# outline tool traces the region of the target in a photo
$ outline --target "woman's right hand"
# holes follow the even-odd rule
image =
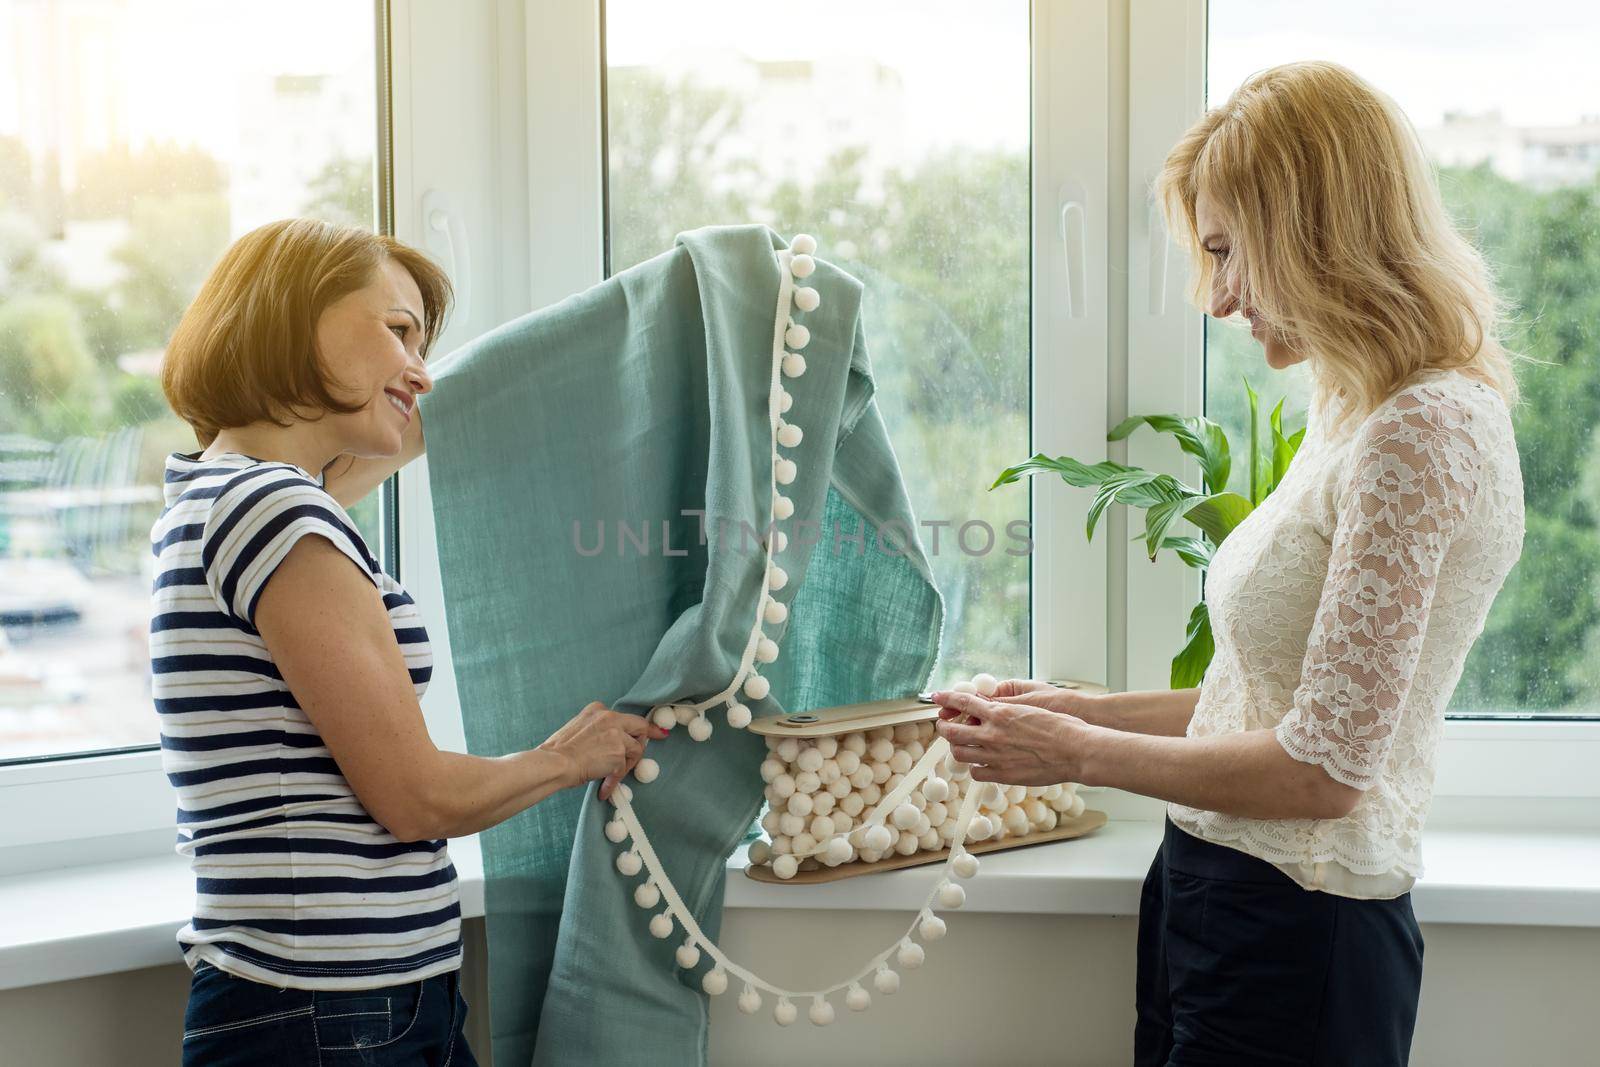
[[[580,785],[592,780],[603,779],[599,798],[607,800],[622,777],[629,773],[643,756],[646,742],[666,738],[667,732],[640,716],[615,711],[598,702],[591,702],[543,743],[538,748],[562,756],[571,766],[569,785]]]

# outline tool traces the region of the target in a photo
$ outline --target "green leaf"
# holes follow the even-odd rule
[[[1247,395],[1250,418],[1249,467],[1250,478],[1249,499],[1252,505],[1260,504],[1270,490],[1269,482],[1271,467],[1271,458],[1263,453],[1260,443],[1259,412],[1259,397],[1246,378],[1244,382]]]
[[[1169,475],[1135,469],[1129,469],[1105,480],[1101,485],[1087,515],[1087,532],[1091,540],[1096,525],[1106,509],[1114,502],[1147,509],[1173,501],[1199,498],[1198,494]]]
[[[1195,605],[1188,622],[1186,646],[1171,660],[1170,683],[1172,689],[1185,689],[1199,686],[1214,654],[1214,641],[1210,623],[1208,606],[1203,601]]]
[[[1190,502],[1184,512],[1185,517],[1209,535],[1213,543],[1220,546],[1231,532],[1253,509],[1251,502],[1237,493],[1225,492],[1202,497]]]
[[[1281,417],[1285,400],[1281,399],[1273,410],[1270,420],[1270,428],[1272,443],[1272,477],[1268,492],[1275,490],[1285,475],[1295,452],[1283,434]]]
[[[1202,471],[1204,485],[1207,491],[1218,491],[1226,486],[1231,467],[1230,451],[1226,435],[1219,425],[1203,417],[1184,417],[1168,414],[1131,417],[1118,424],[1108,435],[1108,441],[1119,441],[1129,436],[1141,425],[1147,425],[1157,432],[1173,434],[1183,451],[1197,459]]]
[[[1098,485],[1108,477],[1136,469],[1109,461],[1088,465],[1069,457],[1050,458],[1039,452],[1028,460],[1004,470],[989,488],[994,489],[1002,485],[1015,483],[1025,477],[1040,473],[1056,473],[1070,484],[1079,487]]]
[[[1145,538],[1148,557],[1154,561],[1168,530],[1173,523],[1183,516],[1185,510],[1192,505],[1192,499],[1178,499],[1160,503],[1148,509],[1146,513]]]
[[[1171,536],[1164,539],[1160,547],[1172,550],[1189,566],[1202,570],[1209,567],[1214,548],[1203,539],[1187,536]]]

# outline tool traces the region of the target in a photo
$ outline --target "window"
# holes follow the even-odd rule
[[[164,456],[196,447],[193,435],[166,407],[158,381],[163,344],[212,263],[232,240],[266,221],[302,214],[370,228],[375,218],[374,168],[377,117],[374,5],[364,0],[243,7],[151,0],[77,4],[0,0],[0,217],[0,762],[153,745],[158,731],[148,686],[149,529],[160,509]],[[377,552],[380,548],[376,494],[355,516]]]
[[[1600,39],[1600,13],[1591,5],[1542,0],[1511,6],[1500,4],[1348,2],[1286,5],[1260,0],[1214,0],[1209,4],[1207,99],[1215,107],[1251,72],[1294,59],[1321,58],[1343,63],[1393,97],[1410,118],[1436,166],[1446,206],[1488,258],[1515,317],[1510,347],[1534,360],[1517,368],[1526,400],[1514,417],[1524,473],[1527,529],[1524,553],[1495,604],[1450,705],[1454,716],[1594,716],[1600,709],[1600,536],[1600,441],[1592,430],[1600,421],[1600,149],[1600,119],[1584,101],[1600,100],[1600,71],[1593,62],[1592,43]],[[1269,405],[1285,394],[1292,424],[1301,426],[1309,388],[1303,371],[1274,375],[1261,360],[1259,348],[1236,324],[1206,322],[1206,407],[1236,441],[1245,438],[1248,425],[1241,377],[1248,377]]]
[[[986,671],[1026,676],[1029,666],[1029,561],[1007,525],[1029,519],[1028,494],[1020,488],[984,493],[1000,470],[1030,454],[1030,6],[1023,0],[992,4],[884,2],[867,5],[821,0],[796,11],[725,0],[697,0],[692,10],[640,0],[610,0],[604,5],[609,271],[620,270],[669,248],[676,233],[705,224],[757,220],[786,236],[808,231],[818,237],[821,255],[865,282],[863,316],[882,409],[947,609],[940,678]]]

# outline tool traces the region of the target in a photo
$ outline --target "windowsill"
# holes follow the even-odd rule
[[[179,962],[175,938],[194,892],[187,860],[173,856],[65,868],[0,878],[0,990]],[[1416,914],[1423,923],[1600,927],[1600,831],[1429,830],[1425,844],[1428,875],[1413,892]],[[1159,822],[1117,819],[1087,838],[984,856],[966,911],[1029,914],[1135,915],[1140,887],[1162,831]],[[922,906],[936,868],[924,867],[806,888],[757,883],[743,876],[743,849],[731,856],[725,906],[734,910],[773,908],[908,910]],[[477,838],[451,841],[451,854],[460,876],[463,914],[472,918],[483,914],[483,868]]]

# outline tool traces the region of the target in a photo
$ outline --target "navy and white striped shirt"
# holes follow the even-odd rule
[[[178,792],[178,853],[190,856],[198,884],[194,916],[177,935],[191,969],[202,959],[227,972],[274,986],[313,990],[373,988],[413,981],[457,969],[461,962],[459,886],[443,840],[402,843],[370,817],[281,677],[253,621],[266,582],[301,536],[321,535],[349,558],[380,590],[417,693],[424,691],[433,666],[430,645],[417,608],[402,586],[378,567],[349,516],[323,489],[320,480],[295,466],[227,453],[205,460],[174,454],[166,462],[164,511],[151,531],[156,563],[150,636],[154,699],[160,720],[164,770]]]

